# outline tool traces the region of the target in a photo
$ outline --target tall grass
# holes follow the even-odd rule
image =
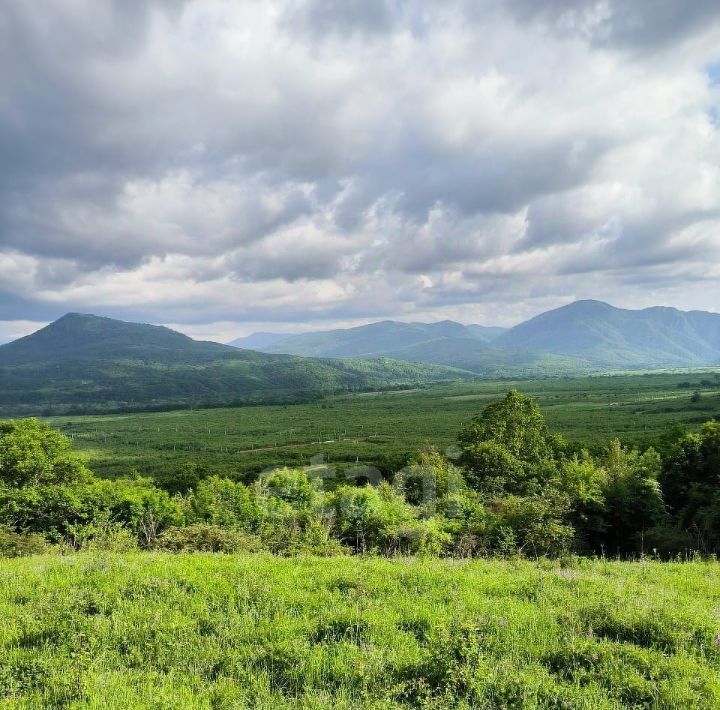
[[[0,703],[17,708],[445,708],[720,708],[720,565],[710,562],[673,563],[572,560],[568,562],[407,560],[364,558],[277,558],[267,555],[243,555],[133,553],[124,555],[41,556],[0,562]]]

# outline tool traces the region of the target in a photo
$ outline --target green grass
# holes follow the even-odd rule
[[[270,556],[179,555],[136,553],[124,555],[41,557],[0,561],[0,705],[18,708],[361,708],[697,708],[720,708],[720,565],[712,562],[673,563],[570,560],[566,562],[399,560],[364,558],[274,558]]]
[[[245,475],[276,465],[303,465],[318,455],[341,467],[360,462],[391,470],[401,467],[405,457],[430,442],[442,450],[454,442],[458,431],[492,399],[515,387],[538,399],[551,428],[570,440],[597,446],[617,436],[627,443],[649,442],[676,424],[686,424],[691,428],[720,415],[720,387],[700,386],[702,380],[715,381],[714,373],[680,373],[464,383],[410,391],[335,396],[314,404],[261,406],[102,416],[56,417],[49,421],[74,438],[75,445],[98,474],[110,476],[126,474],[132,467],[151,475],[176,470],[185,460],[200,462],[214,472]],[[693,404],[690,399],[695,383],[702,392],[702,401]],[[678,389],[679,382],[693,382],[691,389]]]

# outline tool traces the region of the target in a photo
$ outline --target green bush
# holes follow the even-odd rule
[[[261,543],[257,537],[238,531],[226,529],[212,524],[197,523],[184,527],[169,527],[157,538],[156,548],[176,552],[211,552],[232,553],[257,551],[261,549]]]
[[[138,549],[138,540],[137,535],[123,523],[112,520],[108,512],[98,514],[90,523],[68,526],[66,542],[73,550],[115,552],[127,552]]]
[[[223,527],[251,531],[257,529],[260,518],[260,511],[256,501],[248,488],[241,483],[224,478],[213,476],[200,482],[194,491],[189,494],[187,501],[187,517],[189,522],[204,522]]]
[[[327,557],[347,554],[350,550],[332,535],[330,527],[322,520],[313,518],[306,520],[298,518],[294,520],[288,520],[281,524],[270,522],[265,523],[261,530],[261,539],[264,547],[272,553],[285,556],[312,555]]]
[[[44,554],[52,549],[50,545],[42,535],[36,534],[28,534],[18,533],[6,527],[0,527],[0,557],[8,558],[29,556],[30,555]]]

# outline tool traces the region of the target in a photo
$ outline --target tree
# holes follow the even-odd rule
[[[83,526],[92,526],[94,520],[104,519],[124,525],[138,535],[144,529],[146,543],[164,527],[181,522],[182,517],[178,502],[145,478],[107,480],[97,479],[71,450],[71,442],[59,432],[33,419],[0,422],[0,521],[19,532],[40,533],[53,540],[62,540],[73,530],[77,532]]]
[[[575,529],[576,547],[582,551],[598,551],[607,528],[607,506],[605,498],[608,476],[607,471],[593,460],[586,450],[579,455],[563,462],[557,486],[567,497],[569,506],[567,518]]]
[[[172,470],[168,472],[164,472],[155,478],[159,485],[171,494],[179,493],[186,494],[196,488],[200,482],[208,476],[208,472],[204,465],[192,461],[187,461],[182,464],[178,470]]]
[[[532,399],[515,390],[510,390],[504,398],[488,405],[480,415],[472,420],[471,424],[460,433],[459,442],[464,449],[481,442],[492,441],[502,446],[515,458],[530,464],[540,463],[554,456],[553,439],[550,435],[543,416],[536,402]]]
[[[667,511],[663,501],[659,477],[661,469],[661,458],[652,448],[643,453],[623,448],[619,440],[615,440],[610,444],[603,463],[608,476],[603,491],[606,503],[606,521],[607,533],[604,541],[610,552],[630,552],[642,550],[644,534],[667,521]]]
[[[463,489],[465,485],[460,469],[439,453],[434,447],[428,446],[405,467],[396,473],[393,480],[393,486],[411,504],[417,506],[423,505],[428,512],[432,513],[438,500],[443,498],[450,493]]]
[[[492,495],[505,494],[523,495],[538,492],[555,476],[555,459],[561,444],[560,440],[550,435],[539,407],[534,400],[512,389],[503,399],[492,403],[459,434],[459,440],[462,450],[461,463],[466,466],[468,483],[475,489]]]
[[[413,510],[406,502],[403,497],[393,490],[386,482],[377,487],[367,486],[360,488],[349,486],[340,486],[329,498],[328,503],[333,515],[335,529],[339,538],[359,551],[366,551],[376,549],[387,550],[396,538],[401,527],[412,522],[415,518]]]
[[[707,422],[697,434],[687,434],[678,442],[664,462],[661,484],[675,524],[682,530],[692,534],[696,547],[704,552],[720,552],[720,422]]]
[[[0,484],[17,489],[26,486],[53,485],[66,485],[89,481],[93,476],[78,457],[72,453],[70,440],[59,432],[35,419],[0,421]]]
[[[213,476],[198,483],[196,489],[188,496],[188,505],[189,509],[188,518],[193,522],[209,523],[220,527],[247,530],[255,530],[259,521],[259,511],[256,503],[247,487],[241,483]]]

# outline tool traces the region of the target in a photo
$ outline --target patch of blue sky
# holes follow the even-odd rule
[[[705,65],[705,72],[708,78],[709,82],[711,86],[720,86],[720,61],[718,61]]]

